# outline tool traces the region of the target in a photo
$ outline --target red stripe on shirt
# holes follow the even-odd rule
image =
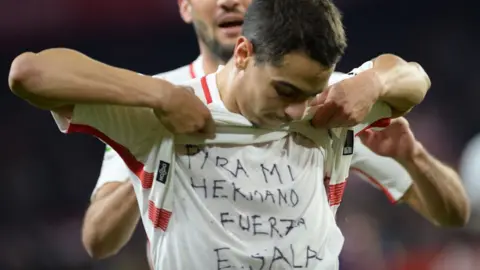
[[[148,210],[149,220],[153,223],[154,227],[155,228],[159,228],[163,230],[164,231],[166,231],[172,213],[169,211],[161,208],[157,208],[154,203],[154,202],[150,200],[149,203]]]
[[[194,62],[190,63],[189,68],[189,72],[192,79],[195,79],[196,77],[195,71],[194,68],[194,63],[192,63]]]
[[[140,180],[143,188],[148,189],[152,187],[153,181],[153,173],[145,172],[144,169],[144,164],[138,161],[134,156],[127,148],[120,144],[116,142],[100,131],[92,127],[87,125],[77,124],[70,124],[67,133],[74,133],[74,132],[90,134],[100,139],[113,148],[120,156],[127,166]]]
[[[382,118],[369,125],[355,134],[355,136],[357,136],[363,132],[369,129],[376,127],[380,127],[384,128],[389,126],[391,122],[391,119],[389,118]]]
[[[388,189],[381,185],[379,181],[364,171],[360,169],[352,167],[351,166],[351,170],[356,172],[360,174],[366,178],[369,181],[383,192],[384,192],[390,202],[395,203],[397,202],[393,196],[389,191]]]
[[[346,186],[346,181],[341,183],[336,184],[332,184],[328,186],[328,199],[330,206],[333,206],[338,205],[342,202],[345,188]]]
[[[88,125],[76,124],[71,123],[66,133],[83,133],[92,135],[102,140],[118,153],[130,170],[140,179],[142,187],[146,189],[151,189],[153,182],[154,174],[149,172],[144,172],[144,164],[137,160],[135,156],[124,146],[116,142],[100,131]],[[159,228],[164,231],[166,230],[172,213],[170,211],[156,207],[153,201],[149,200],[148,215],[150,220],[155,228]]]
[[[212,99],[209,87],[207,81],[207,76],[205,76],[201,78],[201,83],[202,87],[206,100],[207,104],[210,104],[212,101]]]

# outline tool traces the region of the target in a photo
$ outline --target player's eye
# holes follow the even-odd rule
[[[300,94],[292,89],[290,89],[276,86],[275,89],[277,93],[278,96],[288,98],[297,98],[299,95]]]

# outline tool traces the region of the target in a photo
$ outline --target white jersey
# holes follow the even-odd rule
[[[128,167],[138,201],[143,223],[152,247],[152,256],[155,269],[163,270],[186,269],[288,269],[295,268],[323,270],[338,270],[338,259],[343,243],[343,238],[330,207],[332,203],[323,183],[326,151],[297,133],[290,133],[277,140],[256,144],[238,145],[234,137],[230,143],[199,145],[175,144],[173,180],[167,182],[170,163],[160,160],[161,146],[171,135],[163,128],[150,109],[107,105],[76,105],[71,121],[54,114],[58,127],[65,132],[82,132],[96,136],[116,150]],[[216,73],[188,83],[202,101],[223,107],[216,84]],[[389,116],[382,110],[374,110],[368,119],[375,120]],[[354,144],[344,149],[343,155],[350,155]],[[159,196],[170,199],[169,207],[165,207],[164,200],[158,200]],[[329,133],[325,131],[322,138],[329,140]],[[160,187],[166,194],[156,194]]]
[[[472,210],[476,213],[480,213],[480,150],[480,133],[470,140],[463,151],[460,162],[459,171],[462,178],[464,182],[465,188],[471,202]]]
[[[359,139],[355,137],[355,146],[351,163],[351,170],[355,173],[378,189],[383,191],[391,202],[396,202],[401,199],[412,183],[409,173],[398,163],[393,159],[377,155],[363,145]],[[117,153],[107,146],[104,157],[99,178],[93,191],[91,197],[94,197],[98,189],[107,183],[116,182],[124,182],[128,181],[129,171],[125,164]],[[173,83],[179,83],[200,77],[205,75],[202,65],[202,58],[198,57],[195,61],[190,64],[168,72],[158,74],[153,77],[164,79]],[[345,78],[346,74],[338,72],[334,72],[330,79],[329,84],[335,83]],[[340,192],[343,196],[343,187]]]

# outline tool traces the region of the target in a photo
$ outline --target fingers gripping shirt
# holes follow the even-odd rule
[[[380,156],[374,153],[363,144],[360,139],[355,138],[354,143],[355,145],[352,157],[350,169],[364,180],[368,182],[378,189],[382,190],[391,202],[396,202],[401,199],[412,184],[412,180],[408,172],[397,162],[391,158]],[[329,84],[335,83],[358,74],[373,67],[373,62],[370,61],[365,63],[360,67],[353,70],[347,74],[335,73],[330,78]],[[387,126],[389,123],[388,119],[381,119],[369,127],[379,128]],[[332,190],[337,190],[333,194],[343,193],[344,184],[332,186]],[[356,127],[355,136],[364,129],[369,128],[366,124]],[[376,115],[372,114],[373,118],[367,119],[366,123],[372,123],[375,119]]]
[[[129,169],[118,154],[110,147],[107,144],[99,176],[95,187],[90,198],[93,198],[99,189],[107,183],[116,182],[126,182],[129,178]],[[200,76],[200,77],[204,75],[202,64],[202,58],[200,55],[195,61],[188,65],[163,73],[155,75],[154,77],[163,79],[175,83],[181,83]]]
[[[335,128],[330,130],[331,144],[326,148],[325,171],[325,177],[324,182],[328,195],[329,203],[335,214],[342,200],[347,178],[348,177],[351,163],[365,156],[365,151],[361,152],[357,151],[354,145],[360,141],[353,138],[364,130],[371,128],[379,128],[384,127],[389,124],[389,118],[391,115],[391,110],[386,104],[379,102],[374,105],[370,113],[366,118],[363,123],[356,126],[350,129],[346,128]],[[335,73],[330,78],[329,84],[333,84],[352,77],[360,73],[373,67],[373,62],[371,61],[365,63],[360,67],[353,70],[347,74]],[[379,178],[378,187],[387,182],[385,178]],[[311,112],[307,110],[305,118],[310,118],[314,115],[314,111]],[[360,149],[365,149],[364,145],[360,145]],[[366,162],[365,165],[371,165],[371,163]],[[373,156],[378,157],[377,155],[370,155],[369,157]]]

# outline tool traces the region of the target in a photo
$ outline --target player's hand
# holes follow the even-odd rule
[[[330,86],[314,98],[310,105],[316,112],[311,121],[313,126],[321,128],[348,127],[356,125],[362,122],[367,116],[380,95],[381,91],[377,82],[371,78],[371,74],[365,72],[351,78],[339,82]]]
[[[165,97],[166,99],[161,109],[154,109],[155,114],[157,117],[168,130],[175,134],[188,134],[197,133],[213,139],[215,131],[215,123],[209,110],[205,104],[194,94],[194,90],[192,88],[183,86],[177,86]]]
[[[411,157],[419,145],[410,129],[408,121],[405,118],[401,117],[400,118],[392,119],[389,126],[380,131],[368,130],[363,131],[358,135],[365,146],[366,146],[376,154],[393,158],[397,160],[405,160]]]

